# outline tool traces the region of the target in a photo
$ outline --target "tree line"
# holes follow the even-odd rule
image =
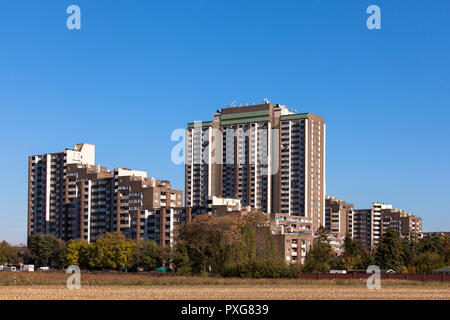
[[[313,249],[307,253],[304,264],[302,268],[302,272],[328,272],[332,269],[343,270],[366,270],[369,265],[378,265],[382,271],[391,269],[398,273],[409,273],[413,274],[418,273],[429,273],[433,270],[450,264],[450,248],[449,237],[446,235],[440,235],[424,238],[417,240],[413,234],[406,238],[400,238],[396,232],[392,229],[388,229],[381,238],[376,248],[372,249],[368,249],[360,242],[347,235],[344,241],[344,252],[341,256],[337,256],[331,247],[324,228],[318,230],[319,235],[314,241]]]
[[[96,242],[92,243],[79,239],[72,240],[65,242],[52,235],[41,235],[37,234],[29,237],[27,246],[12,246],[4,241],[0,245],[0,265],[5,264],[17,265],[19,261],[25,264],[33,264],[38,267],[47,266],[54,268],[65,268],[71,265],[76,265],[85,270],[101,270],[110,269],[114,270],[125,269],[141,269],[147,271],[153,270],[161,266],[165,255],[159,246],[154,241],[149,239],[139,242],[127,239],[123,234],[117,233],[108,233],[100,236]]]
[[[20,260],[27,264],[65,268],[71,265],[76,265],[85,270],[125,269],[151,271],[170,263],[178,274],[212,274],[227,277],[245,277],[266,278],[297,277],[299,272],[328,272],[332,269],[363,270],[374,264],[385,270],[392,269],[399,273],[429,273],[434,269],[449,265],[450,251],[448,236],[438,236],[426,238],[415,241],[413,237],[401,238],[391,229],[386,231],[375,250],[367,249],[362,243],[346,235],[344,242],[344,253],[339,256],[333,250],[328,239],[326,231],[322,226],[318,231],[311,250],[307,252],[304,263],[286,263],[281,242],[276,241],[270,230],[268,217],[260,212],[253,212],[243,216],[234,215],[218,216],[199,215],[178,232],[173,246],[162,248],[152,240],[137,241],[128,239],[121,233],[108,233],[100,236],[96,242],[92,243],[79,239],[64,242],[52,235],[33,235],[29,237],[27,246],[12,246],[4,241],[0,243],[0,264],[17,264]]]

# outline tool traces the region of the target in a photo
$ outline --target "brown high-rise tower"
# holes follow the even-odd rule
[[[325,194],[325,126],[323,117],[307,113],[295,113],[280,105],[274,105],[267,102],[261,105],[224,108],[214,113],[212,121],[189,123],[186,133],[186,171],[185,200],[186,206],[194,208],[195,213],[206,212],[208,197],[215,196],[240,199],[243,205],[269,213],[278,213],[313,218],[313,230],[324,224]]]

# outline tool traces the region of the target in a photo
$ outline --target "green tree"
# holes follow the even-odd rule
[[[65,247],[61,252],[61,260],[64,267],[74,265],[78,266],[83,269],[88,269],[90,266],[90,257],[92,249],[92,245],[85,240],[81,239],[74,239],[76,240],[71,240],[67,243]]]
[[[417,244],[416,237],[411,236],[407,238],[403,238],[400,240],[401,246],[401,251],[402,263],[404,267],[402,270],[402,273],[407,273],[415,271],[414,266],[414,260],[415,262],[417,256],[416,252],[417,250],[416,248]]]
[[[361,242],[357,240],[352,238],[348,233],[344,240],[344,253],[342,257],[342,262],[344,266],[347,270],[366,268],[364,265],[364,257],[366,253],[366,250],[364,246]]]
[[[397,234],[393,229],[389,228],[384,234],[381,238],[377,247],[375,255],[375,263],[382,269],[392,269],[397,272],[401,272],[403,266],[403,262],[402,255],[403,255],[401,242]]]
[[[444,257],[441,256],[437,253],[429,251],[425,251],[427,252],[421,253],[416,257],[414,264],[417,272],[420,273],[430,273],[435,269],[445,266],[445,262]]]
[[[136,248],[134,256],[134,265],[136,268],[140,267],[147,271],[156,269],[162,265],[163,257],[163,253],[159,245],[154,241],[150,239],[146,239],[145,241],[139,243]]]
[[[206,273],[210,272],[216,274],[235,274],[239,275],[244,274],[248,276],[258,274],[268,274],[262,269],[271,270],[278,270],[277,274],[287,274],[285,260],[281,258],[282,268],[276,252],[276,246],[268,224],[268,215],[255,211],[242,216],[234,215],[217,216],[199,215],[189,223],[180,231],[175,249],[172,253],[172,261],[179,272]]]
[[[129,267],[132,265],[132,258],[136,243],[133,241],[127,240],[123,234],[119,233],[107,233],[100,236],[95,243],[90,246],[89,261],[89,266],[94,269],[115,269]]]
[[[414,243],[414,252],[411,258],[411,262],[412,266],[408,268],[419,273],[428,273],[435,269],[449,264],[450,250],[449,241],[447,235],[436,235],[436,236],[424,238],[419,240],[418,243]]]
[[[243,250],[242,235],[241,230],[242,220],[238,217],[229,215],[223,216],[217,216],[199,215],[189,223],[188,222],[180,232],[173,257],[173,261],[178,270],[187,271],[200,274],[210,272],[217,273],[221,273],[224,266],[230,260],[239,258],[239,253]]]
[[[50,234],[43,236],[39,234],[34,234],[29,237],[28,242],[28,247],[30,251],[30,261],[37,266],[61,266],[60,255],[60,250],[62,250],[64,246],[63,242],[55,236]]]
[[[318,237],[314,240],[312,249],[307,253],[305,257],[305,261],[302,270],[304,272],[329,272],[333,268],[339,267],[339,262],[334,251],[331,247],[328,240],[327,236],[327,232],[324,227],[320,227],[317,232],[318,232]]]
[[[8,242],[4,241],[3,240],[0,244],[0,265],[9,264],[16,264],[18,256],[16,251]]]

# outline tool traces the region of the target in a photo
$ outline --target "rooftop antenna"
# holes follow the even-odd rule
[[[265,104],[269,104],[270,103],[269,99],[265,98],[264,97],[264,102]]]

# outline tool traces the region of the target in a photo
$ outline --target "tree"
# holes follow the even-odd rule
[[[138,244],[135,251],[134,258],[134,265],[136,268],[141,267],[146,271],[153,270],[161,266],[163,260],[162,258],[163,254],[160,246],[150,239],[146,239],[146,240]]]
[[[0,265],[9,264],[15,264],[17,261],[18,256],[16,251],[8,242],[4,241],[3,240],[0,244]]]
[[[357,265],[356,269],[367,269],[368,266],[375,264],[375,252],[372,250],[363,247],[363,251],[361,256],[361,260],[360,264]]]
[[[241,230],[242,222],[241,218],[233,215],[219,216],[198,215],[180,231],[174,254],[174,264],[178,269],[195,273],[203,273],[207,272],[220,273],[229,260],[239,259],[244,247],[242,241],[242,234]]]
[[[441,256],[437,253],[429,251],[420,254],[416,257],[415,262],[414,264],[417,272],[420,273],[430,273],[435,269],[445,266],[445,262],[444,257]]]
[[[397,272],[401,272],[403,265],[402,253],[400,240],[396,232],[391,228],[389,228],[382,237],[379,242],[375,255],[375,263],[382,269],[392,269]]]
[[[74,265],[78,266],[83,269],[88,269],[90,266],[91,253],[92,249],[92,245],[85,240],[81,239],[76,239],[74,240],[70,240],[67,244],[65,248],[61,252],[61,260],[64,267]]]
[[[268,224],[268,215],[255,211],[242,216],[238,215],[198,215],[180,231],[177,243],[172,254],[172,261],[179,272],[205,273],[209,272],[222,275],[247,276],[268,276],[272,270],[274,274],[287,274],[287,267],[284,261],[284,256],[281,260],[277,257],[275,243]]]
[[[445,235],[443,238],[443,245],[442,256],[443,254],[445,264],[448,265],[450,264],[450,240],[448,235]]]
[[[403,267],[402,269],[402,273],[407,273],[414,272],[415,270],[414,265],[414,261],[415,261],[417,256],[416,251],[417,242],[415,237],[409,236],[411,237],[406,238],[402,238],[400,241],[401,245],[401,248],[400,252],[402,260]]]
[[[30,261],[37,266],[60,266],[61,263],[60,258],[60,250],[62,250],[64,245],[62,241],[55,236],[50,234],[43,236],[39,234],[34,234],[29,237],[28,242],[28,247],[30,250]]]
[[[13,247],[16,252],[17,256],[17,262],[16,264],[20,263],[27,264],[31,264],[30,250],[29,249],[26,245],[22,244],[20,244]]]
[[[352,239],[350,235],[346,234],[344,241],[344,253],[342,257],[342,262],[346,269],[349,270],[355,269],[366,268],[364,258],[366,257],[367,251],[362,243],[356,239]]]
[[[123,234],[119,233],[107,233],[100,236],[95,243],[90,246],[90,252],[89,267],[96,269],[110,269],[127,268],[131,266],[133,253],[135,249],[136,243],[133,241],[127,240]]]
[[[305,258],[305,262],[302,269],[303,272],[329,272],[331,268],[337,267],[339,263],[335,253],[331,247],[328,241],[326,230],[322,225],[318,230],[318,237],[314,240],[312,249],[306,254]]]

